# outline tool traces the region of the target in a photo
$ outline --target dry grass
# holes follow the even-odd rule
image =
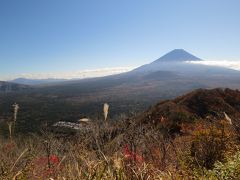
[[[41,136],[22,137],[16,136],[12,139],[0,138],[0,179],[71,179],[142,179],[184,179],[187,177],[190,179],[195,179],[207,177],[208,173],[207,168],[202,165],[196,164],[196,157],[199,161],[209,157],[213,154],[207,154],[208,151],[204,152],[206,140],[224,143],[226,147],[230,142],[237,147],[237,144],[234,138],[235,136],[230,130],[228,125],[221,122],[205,126],[200,124],[190,127],[184,129],[187,135],[180,136],[173,138],[167,138],[153,129],[148,131],[147,133],[143,133],[140,127],[139,133],[134,132],[131,137],[131,133],[127,133],[127,138],[123,135],[119,124],[113,123],[104,124],[99,123],[93,124],[89,131],[80,133],[73,137],[60,138],[48,132],[43,132]],[[192,145],[197,142],[202,149],[199,149],[198,156],[193,156],[185,152],[191,152]],[[234,147],[222,150],[223,154],[229,154],[237,149]],[[216,128],[221,125],[222,129],[216,132],[211,134],[211,128]],[[215,161],[225,161],[223,156]],[[218,143],[215,147],[219,147]]]
[[[92,121],[86,125],[86,129],[80,130],[76,135],[66,136],[60,136],[45,128],[40,135],[25,136],[13,133],[14,128],[17,117],[19,107],[16,103],[14,106],[14,116],[13,120],[9,122],[9,137],[0,137],[0,179],[57,179],[61,180],[104,179],[108,180],[111,179],[140,179],[144,180],[159,179],[218,179],[226,176],[215,174],[214,168],[219,173],[223,172],[215,165],[221,163],[221,167],[225,172],[228,167],[224,167],[224,162],[234,156],[239,150],[239,134],[227,115],[225,115],[226,120],[213,120],[212,122],[200,121],[193,123],[182,123],[176,127],[180,127],[179,134],[171,134],[173,126],[167,118],[161,118],[158,124],[137,124],[136,119],[129,120],[127,119],[114,122],[102,123],[102,121]],[[240,170],[240,161],[234,161],[236,165],[231,172],[236,175]],[[104,103],[104,116],[106,121],[109,106]],[[231,175],[233,179],[238,176]]]

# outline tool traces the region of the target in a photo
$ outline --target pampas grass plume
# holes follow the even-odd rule
[[[227,120],[230,125],[232,125],[232,121],[230,117],[224,112],[225,119]]]
[[[17,118],[18,111],[19,109],[19,105],[16,103],[13,104],[14,114],[14,122],[16,122]]]
[[[104,103],[103,111],[104,113],[104,119],[106,122],[107,118],[109,109],[109,105],[106,103]]]

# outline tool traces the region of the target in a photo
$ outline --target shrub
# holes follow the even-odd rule
[[[229,124],[228,125],[225,121],[222,121],[218,122],[213,122],[206,125],[200,124],[196,125],[196,128],[193,130],[192,135],[192,139],[189,152],[188,151],[188,156],[186,158],[187,163],[189,168],[197,169],[202,172],[205,169],[211,169],[213,168],[215,163],[218,162],[222,162],[225,160],[225,156],[229,153],[233,152],[234,148],[235,147],[231,145],[234,144],[234,138],[235,136]]]
[[[228,157],[226,162],[225,163],[219,162],[219,161],[215,163],[213,170],[211,170],[208,172],[208,176],[211,177],[212,177],[225,180],[232,179],[240,179],[240,151],[239,151],[232,157]]]

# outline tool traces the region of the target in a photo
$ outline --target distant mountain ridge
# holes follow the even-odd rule
[[[53,84],[49,84],[45,86],[38,86],[29,91],[24,91],[13,97],[7,96],[0,96],[0,104],[8,101],[17,102],[27,109],[23,112],[28,118],[29,126],[32,126],[32,119],[36,119],[36,124],[46,121],[55,123],[57,121],[73,121],[79,119],[79,112],[83,115],[92,119],[97,118],[102,111],[102,104],[107,102],[110,106],[110,118],[124,114],[128,115],[134,112],[141,112],[151,105],[163,100],[171,99],[199,88],[209,89],[216,88],[223,88],[240,89],[240,71],[220,67],[197,64],[193,64],[185,62],[188,58],[177,57],[178,61],[171,60],[167,62],[163,60],[167,56],[163,56],[162,60],[156,61],[145,65],[126,73],[102,77],[93,78],[69,81]],[[219,96],[219,94],[212,93],[213,99],[215,95]],[[34,112],[32,107],[37,107]],[[175,109],[175,105],[170,107]],[[46,100],[48,104],[46,109]],[[35,117],[29,117],[30,114]],[[176,105],[178,107],[184,107]],[[183,56],[185,57],[190,55]]]
[[[5,93],[11,92],[15,92],[24,90],[28,90],[32,89],[31,87],[26,85],[14,83],[2,81],[0,81],[0,92]]]
[[[51,84],[62,83],[66,81],[73,81],[77,80],[94,78],[99,77],[110,76],[108,75],[118,74],[122,73],[127,72],[133,69],[133,67],[114,67],[110,68],[103,68],[88,70],[82,70],[73,72],[57,73],[47,73],[31,74],[22,75],[24,76],[13,80],[9,81],[10,82],[18,83],[28,85],[47,85]]]
[[[105,81],[109,81],[108,85],[109,84],[115,85],[124,82],[137,82],[149,80],[149,79],[158,81],[161,80],[165,82],[175,79],[179,79],[183,80],[191,78],[200,79],[204,78],[206,83],[206,79],[218,78],[222,79],[226,78],[235,79],[240,77],[240,71],[235,70],[228,68],[217,66],[212,66],[203,64],[193,63],[189,62],[205,62],[202,59],[188,52],[183,49],[174,49],[156,60],[148,64],[143,65],[130,71],[121,73],[121,72],[117,73],[114,75],[90,77],[86,76],[85,78],[69,79],[57,79],[53,78],[45,79],[35,79],[19,78],[9,82],[13,82],[28,85],[54,85],[61,84],[65,85],[86,82],[97,81],[99,82],[103,80]],[[115,81],[114,83],[110,83],[110,81]]]
[[[57,83],[67,81],[67,79],[55,79],[51,78],[47,79],[34,79],[22,78],[18,78],[16,79],[15,79],[11,81],[8,82],[11,82],[20,84],[29,85],[38,85],[42,84]]]

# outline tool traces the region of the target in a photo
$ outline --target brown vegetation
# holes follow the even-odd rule
[[[130,119],[119,119],[119,121],[93,121],[83,129],[74,135],[69,136],[65,136],[58,134],[53,134],[48,127],[42,131],[41,135],[21,136],[15,134],[12,139],[1,138],[0,151],[0,179],[7,179],[120,179],[220,179],[238,179],[240,170],[239,145],[239,113],[240,95],[239,91],[215,89],[216,90],[199,90],[171,101],[164,101],[151,108],[143,114]],[[231,118],[232,122],[231,124],[224,114]]]

